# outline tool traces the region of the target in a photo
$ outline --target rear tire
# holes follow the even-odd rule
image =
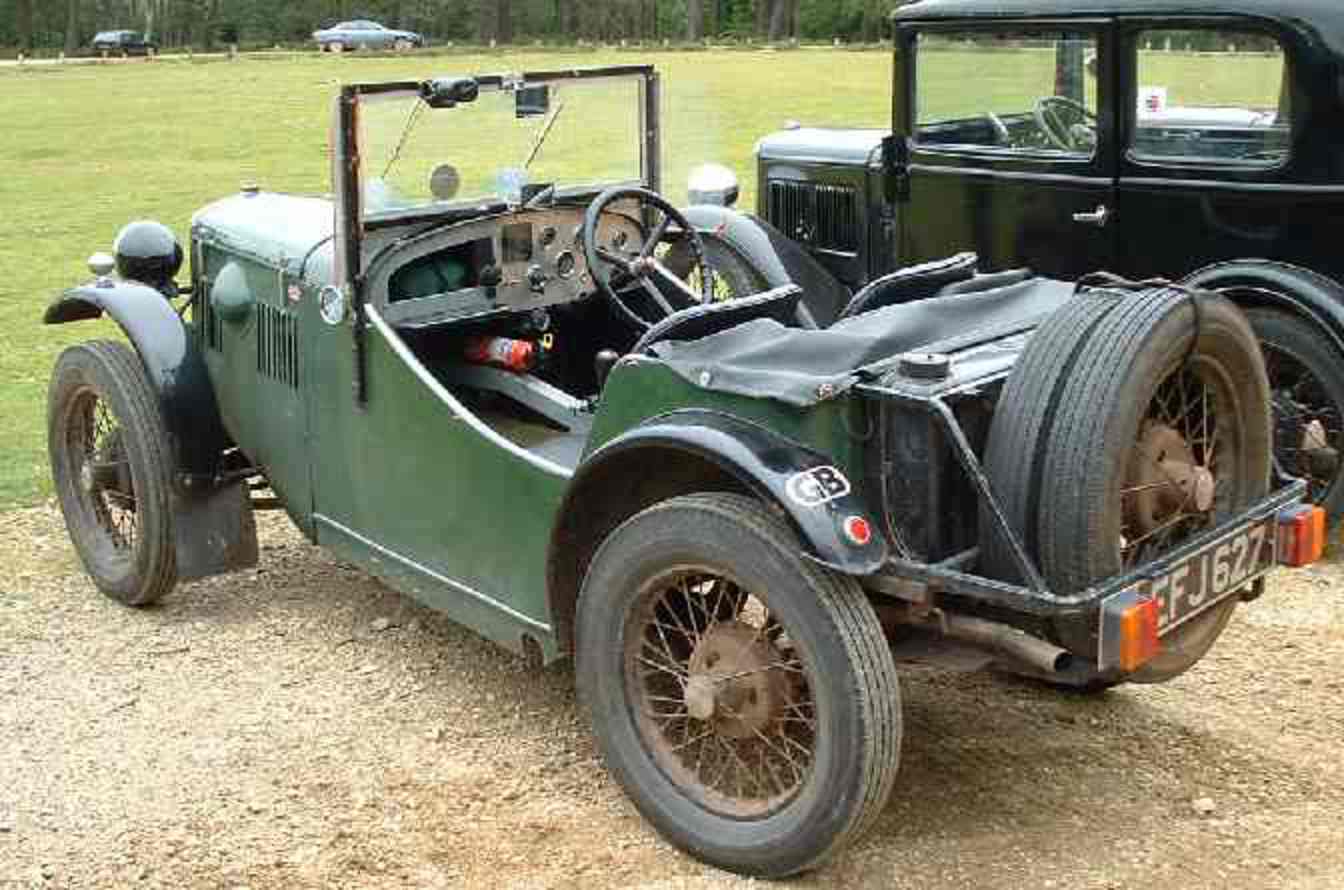
[[[577,683],[608,768],[647,820],[674,845],[709,864],[744,874],[780,878],[815,867],[864,831],[881,812],[896,779],[902,728],[897,673],[875,612],[855,582],[801,558],[799,540],[783,522],[754,499],[732,494],[700,494],[671,499],[641,512],[614,531],[601,546],[585,578],[577,615]],[[731,617],[723,612],[724,590],[733,604]]]
[[[65,349],[56,363],[48,394],[48,445],[55,490],[75,549],[95,585],[106,595],[128,605],[140,606],[155,602],[172,589],[177,579],[172,520],[172,454],[154,393],[136,353],[120,342],[92,341]]]

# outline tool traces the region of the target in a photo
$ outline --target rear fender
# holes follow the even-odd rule
[[[701,410],[686,410],[652,418],[603,446],[586,460],[576,475],[570,494],[581,493],[586,479],[599,474],[606,463],[635,450],[684,452],[717,466],[754,494],[781,511],[798,532],[807,558],[840,573],[857,576],[873,575],[889,557],[885,539],[876,531],[882,527],[843,472],[822,454],[784,438],[763,427],[729,415]],[[866,520],[873,534],[865,545],[854,544],[845,537],[843,524],[850,516]],[[567,508],[580,509],[578,503]]]
[[[138,283],[106,280],[76,287],[64,293],[46,309],[42,320],[47,324],[58,324],[98,318],[105,313],[118,323],[138,354],[155,393],[164,425],[171,439],[175,468],[188,479],[215,476],[220,455],[228,444],[210,379],[198,344],[172,305],[157,290]]]
[[[1181,283],[1190,287],[1224,291],[1226,296],[1240,306],[1278,306],[1315,323],[1340,352],[1344,352],[1344,286],[1332,279],[1311,270],[1275,261],[1250,259],[1219,263],[1201,269],[1184,278]]]
[[[826,327],[837,318],[851,297],[849,290],[797,243],[766,222],[755,216],[716,205],[703,205],[686,208],[684,215],[702,237],[710,237],[721,241],[749,263],[765,280],[769,289],[796,283],[803,291],[803,304],[810,316],[808,320],[820,327]]]

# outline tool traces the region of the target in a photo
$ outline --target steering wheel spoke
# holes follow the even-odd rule
[[[672,221],[669,216],[664,216],[654,228],[640,251],[639,258],[645,260],[653,257],[655,250],[667,234]]]
[[[597,289],[626,321],[638,330],[645,330],[658,320],[644,317],[627,303],[626,296],[638,288],[652,301],[647,308],[667,317],[678,309],[669,298],[669,286],[692,302],[706,303],[712,300],[712,287],[708,285],[700,291],[695,290],[662,263],[656,254],[657,247],[673,235],[688,246],[696,261],[704,265],[704,247],[699,235],[681,213],[660,195],[642,188],[616,187],[605,191],[594,200],[585,213],[581,240],[592,279]],[[659,221],[651,228],[637,255],[624,256],[599,243],[598,233],[603,216],[613,205],[633,202],[639,204],[640,216],[648,220],[651,211],[657,211]]]

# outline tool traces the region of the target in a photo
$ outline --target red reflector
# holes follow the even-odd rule
[[[1326,515],[1322,508],[1310,505],[1298,505],[1281,511],[1278,517],[1278,562],[1289,567],[1302,567],[1318,561],[1324,554],[1326,539]]]
[[[1120,618],[1120,635],[1119,666],[1123,672],[1132,672],[1156,657],[1161,652],[1161,643],[1159,635],[1160,607],[1158,599],[1150,598],[1139,601],[1125,609]]]
[[[852,545],[863,546],[869,543],[872,537],[871,524],[861,516],[850,516],[843,521],[843,529],[845,536]]]

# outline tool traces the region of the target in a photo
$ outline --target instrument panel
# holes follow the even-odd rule
[[[372,277],[372,294],[386,293],[386,315],[392,324],[421,327],[503,311],[529,310],[574,302],[590,294],[594,287],[584,256],[581,236],[584,208],[558,207],[514,212],[462,224],[416,239],[379,264],[383,270]],[[598,228],[598,242],[616,250],[636,250],[643,241],[642,229],[634,217],[615,212],[605,214]]]

